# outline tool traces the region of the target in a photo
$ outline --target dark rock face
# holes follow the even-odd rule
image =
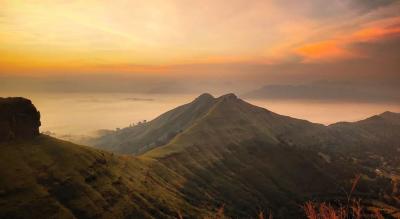
[[[29,139],[39,135],[40,118],[40,114],[30,100],[23,98],[19,97],[15,97],[3,98],[0,97],[0,141],[8,141],[18,139]]]

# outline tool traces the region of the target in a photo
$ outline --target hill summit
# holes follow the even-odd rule
[[[268,110],[248,103],[242,100],[232,93],[226,94],[216,98],[205,92],[189,103],[178,107],[163,114],[149,122],[109,133],[92,140],[90,144],[99,148],[126,154],[143,154],[151,150],[172,142],[172,140],[177,141],[183,137],[188,136],[193,140],[205,141],[209,144],[219,141],[230,142],[261,137],[265,141],[278,143],[280,136],[285,136],[289,131],[291,135],[295,135],[296,130],[313,129],[321,128],[323,125],[313,123],[303,120],[292,118],[274,113]]]

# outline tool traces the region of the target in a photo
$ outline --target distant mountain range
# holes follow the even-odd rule
[[[3,151],[0,155],[0,218],[40,216],[50,217],[79,218],[176,218],[180,215],[186,218],[200,218],[212,215],[219,207],[224,206],[224,215],[235,218],[253,218],[261,211],[272,212],[274,218],[303,218],[304,214],[299,206],[309,200],[321,202],[346,203],[353,178],[359,174],[361,178],[352,196],[361,199],[363,206],[382,209],[386,217],[400,217],[400,114],[387,112],[353,123],[342,122],[327,126],[281,115],[250,104],[231,94],[215,98],[209,94],[202,94],[192,102],[169,111],[151,121],[111,132],[106,132],[101,136],[89,141],[99,149],[80,146],[42,135],[33,139],[22,139],[0,143],[0,147]]]
[[[314,83],[294,85],[292,84],[283,84],[267,85],[248,92],[242,95],[245,99],[261,99],[294,100],[312,100],[316,101],[361,102],[373,102],[400,103],[400,97],[398,89],[390,88],[392,89],[382,89],[382,87],[372,87],[360,86],[356,84],[342,83],[314,82]]]

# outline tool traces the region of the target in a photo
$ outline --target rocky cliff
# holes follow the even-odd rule
[[[39,135],[40,118],[40,114],[30,100],[24,98],[18,97],[11,97],[7,98],[0,98],[0,141],[8,141],[18,139],[29,139]]]

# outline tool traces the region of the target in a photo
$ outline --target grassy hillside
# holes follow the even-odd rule
[[[127,156],[121,156],[55,139],[47,136],[42,135],[32,140],[7,143],[0,143],[0,166],[0,218],[151,218],[175,218],[179,210],[184,214],[197,215],[203,215],[207,211],[188,205],[180,196],[178,189],[181,178],[161,165],[154,162]],[[164,175],[168,175],[171,181],[165,181]]]
[[[170,141],[167,145],[157,148],[148,152],[147,155],[155,157],[164,156],[173,151],[179,151],[183,147],[189,147],[192,145],[204,145],[219,146],[223,147],[229,144],[239,144],[242,142],[256,139],[256,140],[266,142],[274,145],[282,143],[282,138],[286,137],[295,136],[296,132],[301,133],[308,131],[321,129],[325,126],[306,121],[276,114],[263,108],[252,105],[238,98],[232,94],[228,94],[215,99],[215,103],[208,111],[205,116],[197,120],[189,127]]]
[[[347,186],[340,179],[350,179],[353,170],[349,170],[348,175],[333,174],[342,167],[334,165],[329,165],[315,153],[281,145],[277,147],[267,142],[243,142],[239,145],[228,145],[226,151],[220,149],[212,151],[202,147],[189,147],[185,153],[175,154],[166,158],[155,160],[144,157],[121,156],[41,135],[33,140],[1,144],[0,167],[0,218],[176,218],[180,214],[188,218],[201,218],[214,214],[218,208],[225,205],[225,215],[235,217],[254,217],[261,210],[272,212],[275,218],[299,217],[304,214],[298,205],[308,200],[326,200],[343,198],[340,188]]]
[[[232,94],[225,95],[218,98],[205,94],[188,104],[174,109],[147,123],[108,134],[97,140],[105,148],[122,153],[137,153],[141,156],[120,155],[55,139],[44,135],[28,140],[18,140],[0,144],[0,207],[0,218],[144,218],[176,218],[179,214],[186,218],[201,218],[211,215],[223,205],[225,215],[234,218],[252,218],[261,211],[272,212],[275,218],[298,218],[304,215],[301,205],[310,200],[316,202],[345,203],[355,175],[361,176],[353,196],[361,199],[363,206],[384,209],[386,216],[400,214],[400,170],[398,138],[400,134],[400,115],[393,113],[384,113],[356,123],[340,123],[326,126],[280,115],[242,101]]]
[[[383,120],[377,116],[355,123],[343,123],[326,126],[277,114],[242,101],[231,93],[217,98],[211,98],[207,95],[210,104],[201,115],[189,121],[181,131],[164,145],[159,145],[141,155],[140,157],[159,161],[187,181],[179,191],[190,205],[206,207],[226,205],[226,215],[245,217],[253,216],[260,210],[273,209],[275,217],[282,218],[298,216],[302,211],[297,207],[308,200],[331,201],[336,202],[346,199],[346,191],[355,175],[361,174],[362,182],[355,194],[361,198],[366,206],[386,205],[390,212],[396,211],[400,203],[396,197],[399,191],[398,180],[399,172],[395,169],[398,159],[394,156],[400,130],[395,122],[396,114],[386,113]],[[182,112],[180,107],[169,112],[172,115]],[[191,115],[192,111],[184,111],[185,118]],[[198,103],[194,101],[188,105],[195,107]],[[162,115],[157,120],[166,116]]]
[[[208,94],[203,94],[190,103],[180,106],[161,115],[152,121],[109,133],[93,139],[89,142],[93,145],[99,148],[125,154],[142,154],[153,149],[163,146],[172,142],[185,136],[188,132],[192,133],[203,134],[209,130],[219,129],[218,136],[211,138],[204,138],[209,142],[213,140],[226,142],[230,141],[250,139],[255,137],[260,138],[277,143],[286,138],[289,144],[294,140],[298,146],[303,140],[306,145],[311,143],[310,139],[302,140],[308,136],[306,132],[315,133],[315,130],[324,130],[324,126],[320,124],[311,123],[307,121],[280,115],[269,111],[263,108],[257,107],[238,99],[234,94],[230,94],[215,98]],[[226,139],[223,135],[229,132]],[[202,138],[193,138],[197,140]]]
[[[346,200],[346,191],[351,185],[351,180],[358,174],[362,174],[363,178],[360,188],[356,191],[356,195],[361,198],[366,206],[387,203],[398,207],[400,203],[394,199],[396,195],[392,190],[398,188],[397,181],[389,177],[377,173],[371,167],[365,168],[364,163],[356,163],[352,161],[352,154],[343,155],[340,150],[333,150],[330,146],[342,142],[352,142],[345,138],[336,141],[336,135],[325,126],[276,114],[267,110],[249,104],[232,95],[226,95],[216,99],[214,105],[203,118],[199,119],[190,127],[178,135],[167,144],[149,151],[141,156],[158,160],[188,179],[188,183],[183,188],[182,193],[192,198],[188,201],[194,205],[225,204],[227,214],[233,216],[247,217],[254,214],[260,210],[272,210],[277,218],[298,217],[302,210],[297,207],[307,200],[334,201]]]

